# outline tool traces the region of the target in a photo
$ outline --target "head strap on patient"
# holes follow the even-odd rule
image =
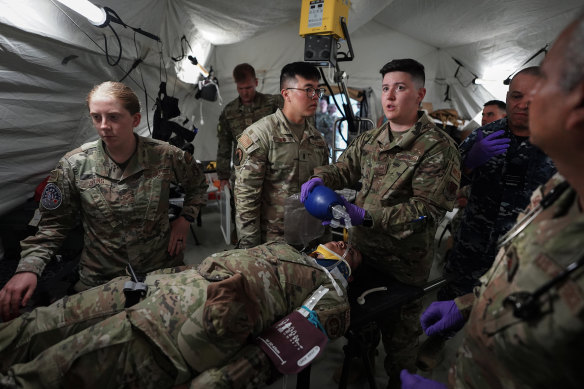
[[[351,268],[348,263],[345,259],[345,257],[349,251],[349,247],[348,246],[343,257],[342,257],[337,254],[323,245],[319,245],[311,255],[315,258],[317,263],[325,268],[331,273],[336,268],[344,278],[346,281],[351,274]],[[325,258],[317,258],[318,254]]]

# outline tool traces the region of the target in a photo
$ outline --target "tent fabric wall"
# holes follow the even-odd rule
[[[480,85],[473,85],[468,93],[453,77],[458,65],[445,52],[387,27],[374,20],[350,34],[356,58],[350,62],[340,62],[338,66],[349,74],[348,85],[357,88],[372,87],[376,94],[370,104],[374,106],[374,111],[379,117],[382,113],[378,94],[381,88],[381,76],[379,71],[386,62],[396,58],[414,58],[426,66],[426,84],[427,94],[425,101],[431,101],[435,109],[446,108],[454,108],[468,120],[476,114],[476,108],[494,97]],[[275,31],[268,32],[236,44],[219,46],[215,49],[216,69],[227,101],[236,96],[235,85],[231,77],[231,71],[236,64],[247,61],[256,68],[260,82],[260,90],[267,93],[279,93],[279,72],[286,63],[303,59],[304,40],[297,35],[297,22],[290,22]],[[451,101],[443,101],[447,85],[451,85]],[[326,78],[332,83],[332,72],[325,69]],[[269,55],[257,55],[258,46]],[[347,50],[344,44],[341,50]]]
[[[152,110],[160,81],[158,45],[155,41],[137,35],[135,47],[132,35],[121,35],[123,51],[122,59],[117,67],[107,65],[103,51],[103,39],[100,34],[108,31],[96,29],[70,11],[71,16],[89,35],[85,34],[50,1],[35,0],[24,2],[5,2],[0,19],[0,84],[0,180],[3,184],[0,188],[0,216],[32,196],[34,189],[56,164],[65,153],[89,141],[96,139],[97,135],[89,120],[85,100],[87,94],[94,85],[107,80],[119,80],[130,68],[138,52],[145,62],[124,81],[137,92],[141,100],[143,119],[137,133],[148,135],[148,120],[152,126]],[[177,78],[168,54],[166,59],[168,63],[163,75],[169,83],[169,91],[180,99],[183,112],[188,118],[194,114],[195,103],[193,85],[181,83]],[[156,18],[148,10],[159,11],[164,14],[156,5],[165,2],[150,1],[151,8],[144,8],[138,4],[135,10],[140,11],[150,19]],[[138,14],[126,10],[126,14],[134,15],[135,21],[125,20],[129,25],[141,26]],[[117,47],[112,35],[108,33],[111,56],[115,56]],[[90,37],[102,45],[97,46]],[[176,19],[171,25],[179,25]],[[149,97],[145,98],[144,89]]]
[[[112,25],[120,36],[123,50],[121,62],[115,68],[108,65],[104,55],[104,34],[108,39],[110,56],[117,55],[118,46],[110,29],[99,29],[55,0],[0,0],[2,11],[0,16],[0,152],[0,216],[32,195],[34,188],[67,151],[97,137],[88,120],[84,99],[91,86],[106,80],[118,80],[124,76],[136,58],[144,60],[125,81],[138,93],[143,105],[143,120],[137,132],[148,135],[147,117],[151,123],[153,103],[161,80],[167,81],[169,94],[179,98],[179,105],[186,118],[195,117],[200,130],[194,142],[196,159],[214,160],[216,151],[216,121],[223,107],[220,103],[196,100],[194,84],[199,76],[186,58],[176,63],[169,58],[181,55],[181,37],[185,36],[191,47],[184,45],[185,55],[193,55],[208,68],[212,65],[220,82],[220,91],[225,104],[237,96],[231,73],[236,63],[249,62],[256,68],[260,80],[259,91],[278,94],[279,72],[284,64],[303,59],[303,39],[298,36],[300,1],[278,0],[165,0],[101,0],[95,3],[114,9],[128,25],[141,28],[160,37],[161,44],[119,25]],[[379,68],[391,58],[413,57],[423,63],[427,71],[427,100],[436,108],[455,108],[462,117],[472,118],[491,95],[482,86],[470,85],[454,78],[458,65],[453,58],[463,63],[466,74],[485,76],[493,67],[511,74],[533,53],[551,41],[581,7],[581,0],[491,0],[352,0],[348,24],[355,53],[355,61],[341,63],[341,69],[349,74],[349,86],[379,90],[380,81]],[[374,116],[380,116],[379,96],[373,96],[371,103]]]

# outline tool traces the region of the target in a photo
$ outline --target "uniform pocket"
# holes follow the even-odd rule
[[[411,182],[411,176],[413,172],[413,167],[407,163],[396,159],[388,162],[386,165],[387,169],[382,176],[382,167],[374,167],[373,171],[375,175],[373,179],[373,184],[379,185],[379,189],[378,189],[382,205],[389,205],[397,199],[403,199],[404,196],[411,197]]]
[[[137,188],[135,195],[136,203],[137,207],[145,207],[144,219],[151,221],[155,221],[159,219],[159,214],[167,213],[169,200],[170,183],[172,178],[172,174],[170,168],[162,168],[146,171],[144,174],[144,181],[140,188]]]
[[[94,177],[84,180],[80,180],[79,184],[79,188],[83,212],[88,218],[110,224],[113,229],[122,223],[114,217],[115,216],[106,197],[106,193],[112,193],[111,182],[99,177]]]

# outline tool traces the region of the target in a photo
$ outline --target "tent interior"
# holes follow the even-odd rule
[[[143,118],[137,133],[151,135],[154,106],[161,80],[166,82],[168,94],[178,98],[182,116],[194,121],[199,130],[194,142],[196,158],[203,161],[216,159],[216,122],[225,104],[238,96],[231,73],[235,64],[247,62],[255,67],[259,81],[258,92],[279,94],[279,73],[285,63],[303,60],[304,40],[299,34],[301,1],[279,0],[180,0],[166,1],[150,0],[100,1],[98,5],[112,9],[123,23],[100,29],[56,0],[4,1],[0,18],[1,79],[0,98],[0,172],[3,184],[0,188],[0,216],[24,202],[65,153],[98,137],[88,117],[85,98],[91,88],[102,81],[123,79],[141,97]],[[466,124],[481,112],[483,103],[494,98],[504,99],[503,80],[525,66],[539,64],[547,47],[582,7],[582,0],[442,0],[351,0],[347,24],[355,57],[352,61],[338,64],[348,75],[348,87],[371,91],[369,116],[375,121],[381,114],[379,99],[381,65],[394,58],[414,58],[426,66],[426,101],[434,109],[454,109]],[[199,68],[188,59],[192,56],[218,79],[219,97],[215,102],[197,98],[197,84],[202,78]],[[472,83],[475,78],[486,80],[484,85]],[[159,42],[140,32],[158,35]],[[333,70],[325,68],[324,73],[330,78]]]

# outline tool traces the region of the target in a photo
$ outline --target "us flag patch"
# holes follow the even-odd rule
[[[252,139],[246,134],[242,134],[239,138],[238,141],[244,148],[245,149],[249,148],[253,143]]]

